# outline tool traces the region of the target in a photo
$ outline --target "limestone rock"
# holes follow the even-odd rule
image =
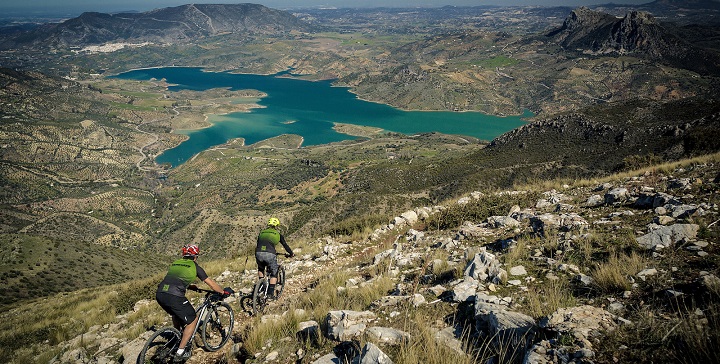
[[[475,313],[476,325],[479,331],[484,332],[490,335],[505,338],[529,338],[535,329],[536,325],[535,320],[530,316],[520,313],[508,310],[506,306],[485,302],[476,302]]]
[[[320,328],[319,324],[315,321],[307,321],[298,323],[298,331],[296,332],[296,336],[300,341],[305,342],[305,341],[316,342],[319,338]]]
[[[520,226],[519,222],[513,218],[508,216],[492,216],[487,219],[488,224],[495,228],[512,228]]]
[[[471,277],[465,277],[465,279],[454,287],[452,291],[452,298],[454,302],[465,302],[474,299],[476,293],[479,286],[479,282]]]
[[[409,334],[403,331],[391,328],[383,327],[370,327],[365,331],[366,335],[371,338],[378,342],[387,344],[392,345],[398,345],[409,342],[410,338]]]
[[[539,323],[541,327],[563,334],[573,334],[577,339],[585,341],[591,337],[597,335],[600,330],[612,330],[617,326],[615,315],[601,308],[587,305],[573,307],[561,308]]]
[[[364,332],[367,326],[366,324],[376,319],[377,316],[372,311],[361,311],[341,310],[339,311],[330,311],[326,317],[327,331],[328,329],[327,336],[332,339],[339,341],[346,341],[358,336]]]
[[[668,226],[651,226],[651,232],[637,238],[638,244],[647,249],[652,249],[656,250],[669,247],[682,240],[691,240],[696,238],[699,227],[697,224],[676,224]]]
[[[363,347],[359,356],[352,360],[352,364],[393,364],[393,361],[381,350],[373,343],[368,343]]]
[[[604,197],[605,201],[605,204],[609,205],[618,204],[622,203],[628,200],[630,196],[628,189],[623,187],[618,187],[620,188],[615,188],[607,192]]]
[[[458,330],[453,327],[447,327],[441,330],[440,330],[434,334],[434,339],[438,342],[443,344],[450,348],[456,352],[463,354],[465,353],[463,349],[463,343],[457,338],[463,333],[457,333]]]

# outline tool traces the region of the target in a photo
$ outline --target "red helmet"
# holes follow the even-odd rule
[[[185,256],[198,256],[200,251],[198,246],[193,244],[188,244],[190,245],[184,245],[182,248],[182,255]]]

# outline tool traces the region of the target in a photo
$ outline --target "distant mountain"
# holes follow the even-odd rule
[[[265,34],[279,34],[295,30],[304,31],[308,29],[308,25],[287,12],[268,8],[258,4],[190,4],[176,7],[163,8],[141,13],[129,13],[109,14],[93,12],[84,13],[78,17],[57,24],[48,24],[26,32],[11,34],[0,40],[0,49],[6,49],[26,47],[66,47],[94,45],[112,42],[147,42],[170,43],[188,41],[196,38],[227,33],[235,33],[240,35]]]
[[[720,56],[715,52],[709,51],[696,47],[674,34],[675,28],[667,28],[662,25],[649,13],[637,11],[631,11],[621,18],[608,14],[582,7],[574,10],[565,20],[562,26],[548,33],[547,36],[567,50],[593,55],[632,55],[637,57],[668,64],[679,68],[688,69],[703,74],[720,74]]]
[[[707,9],[720,10],[720,1],[716,0],[658,0],[642,5],[648,8],[660,8],[668,10],[673,9]]]

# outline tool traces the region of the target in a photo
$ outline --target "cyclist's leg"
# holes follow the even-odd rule
[[[268,290],[268,297],[272,297],[272,294],[274,289],[274,285],[277,281],[277,271],[278,267],[276,254],[268,252],[256,252],[256,259],[258,262],[259,272],[262,270],[267,270],[270,277],[270,282]]]
[[[192,306],[186,298],[165,293],[158,293],[156,296],[156,300],[161,307],[169,314],[171,315],[173,325],[178,331],[183,332],[183,329],[190,321],[191,323],[195,315],[195,312]]]
[[[183,328],[184,324],[175,314],[171,314],[172,319],[173,323],[173,327],[177,329],[178,331],[183,332]]]
[[[268,266],[266,261],[265,260],[265,254],[261,252],[260,253],[256,253],[256,261],[258,268],[258,278],[260,279],[264,278],[264,273]]]
[[[171,314],[173,319],[173,325],[181,331],[182,335],[177,354],[175,353],[176,357],[181,355],[185,352],[185,348],[198,322],[198,318],[194,309],[186,297],[172,295],[165,293],[156,293],[156,298],[161,307]]]
[[[269,274],[270,276],[268,290],[268,296],[272,298],[275,296],[275,287],[277,283],[277,278],[279,266],[277,260],[277,256],[273,255],[269,262]]]
[[[198,322],[199,318],[199,317],[195,315],[194,320],[190,323],[187,324],[184,328],[182,332],[182,337],[180,342],[179,349],[185,349],[188,342]]]

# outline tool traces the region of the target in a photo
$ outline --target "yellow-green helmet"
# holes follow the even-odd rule
[[[280,225],[280,222],[278,218],[273,217],[269,219],[267,224],[272,227],[276,227]]]

